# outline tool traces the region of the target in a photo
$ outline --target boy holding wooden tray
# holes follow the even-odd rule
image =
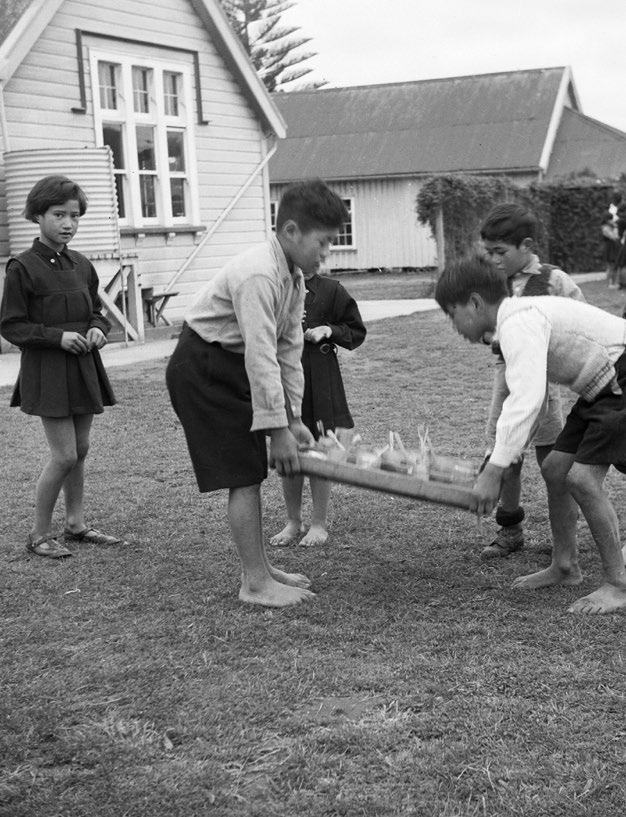
[[[313,598],[308,577],[277,570],[268,560],[263,539],[260,487],[268,472],[266,434],[270,440],[269,464],[283,477],[299,473],[298,444],[311,444],[314,438],[301,419],[304,379],[301,361],[303,342],[301,323],[304,307],[304,273],[318,270],[348,215],[342,200],[319,179],[295,184],[286,189],[278,208],[275,234],[265,243],[234,258],[198,294],[187,315],[179,341],[167,368],[166,378],[171,401],[183,427],[200,492],[229,489],[228,518],[232,538],[242,564],[241,601],[273,607],[294,605]]]
[[[475,483],[471,507],[479,516],[490,514],[497,505],[506,469],[519,458],[532,435],[547,398],[549,381],[565,385],[579,395],[551,452],[542,462],[541,471],[553,498],[549,509],[553,543],[552,563],[547,569],[515,579],[514,588],[535,589],[555,585],[576,585],[582,582],[576,543],[578,503],[587,522],[603,563],[604,581],[598,589],[569,606],[570,613],[606,613],[626,608],[626,547],[621,548],[617,515],[602,485],[611,464],[626,473],[626,321],[590,305],[567,298],[537,297],[509,298],[505,276],[484,257],[471,255],[446,267],[436,286],[435,298],[461,336],[478,345],[490,331],[505,361],[508,392],[497,423],[495,442],[489,461]]]

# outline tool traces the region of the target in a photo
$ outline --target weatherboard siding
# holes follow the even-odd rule
[[[10,150],[92,147],[96,145],[88,48],[100,51],[114,51],[123,55],[154,56],[192,65],[190,50],[199,53],[203,114],[209,125],[198,124],[194,107],[193,119],[199,198],[200,225],[209,230],[265,156],[267,147],[261,126],[188,0],[124,0],[66,0],[3,89]],[[168,318],[180,321],[196,289],[212,276],[223,263],[242,250],[267,238],[267,176],[261,172],[173,288],[181,294],[168,304]],[[204,234],[179,233],[168,243],[164,234],[148,234],[139,242],[131,235],[122,236],[122,249],[138,254],[137,265],[144,287],[166,287]],[[74,29],[82,29],[87,107],[85,115],[70,110],[80,104]],[[0,207],[0,258],[9,254],[7,215],[3,203]],[[145,42],[146,46],[88,36],[88,31]],[[4,202],[4,171],[0,166],[0,202]],[[186,49],[177,53],[158,45]]]
[[[381,179],[349,182],[329,182],[329,186],[343,198],[353,198],[353,224],[355,240],[355,249],[336,248],[331,251],[327,264],[329,270],[414,267],[419,268],[436,266],[436,245],[429,228],[418,223],[415,208],[415,202],[420,185],[417,179]],[[271,199],[277,201],[287,185],[271,185]]]

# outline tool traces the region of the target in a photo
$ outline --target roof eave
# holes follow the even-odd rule
[[[287,131],[286,123],[252,65],[248,56],[229,23],[225,13],[217,0],[189,0],[192,6],[208,32],[220,55],[237,81],[251,106],[264,125],[265,129],[278,138],[285,138]]]
[[[551,114],[539,162],[543,172],[547,172],[550,161],[567,96],[571,92],[572,96],[580,112],[580,107],[576,90],[573,83],[571,68],[565,65]]]
[[[30,4],[6,38],[0,45],[0,82],[6,83],[13,75],[62,4],[64,0],[33,0]]]
[[[496,175],[501,176],[527,174],[539,174],[544,172],[540,166],[527,166],[521,167],[474,169],[463,168],[398,172],[385,174],[385,173],[347,175],[335,176],[323,174],[325,182],[347,182],[397,179],[426,178],[436,175],[460,174],[477,175]],[[270,185],[277,185],[290,184],[298,180],[302,177],[277,178],[270,173]]]

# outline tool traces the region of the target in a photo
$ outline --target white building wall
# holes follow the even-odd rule
[[[199,52],[203,113],[209,124],[194,124],[201,226],[209,230],[264,158],[267,147],[261,128],[240,89],[187,0],[66,0],[3,90],[10,150],[96,146],[88,55],[89,46],[128,53],[135,50],[172,59],[174,52],[158,48],[158,44]],[[169,302],[167,314],[171,320],[181,320],[195,291],[233,255],[267,238],[269,182],[261,172],[173,288],[181,294]],[[169,228],[158,234],[147,233],[143,239],[123,233],[122,248],[139,254],[137,263],[143,286],[165,287],[188,257],[203,233],[191,234]],[[87,107],[85,114],[70,111],[80,103],[74,29],[82,29]],[[0,260],[9,254],[3,171],[0,166]],[[113,39],[89,37],[88,31],[147,43],[139,46]],[[182,51],[174,55],[178,61],[192,60],[191,55]]]
[[[418,223],[415,207],[416,198],[419,190],[419,181],[415,179],[378,179],[349,182],[329,182],[329,186],[343,198],[352,198],[353,205],[354,249],[336,248],[332,250],[328,265],[328,269],[413,268],[436,267],[436,245],[429,228]],[[278,200],[286,185],[271,185],[271,200]]]

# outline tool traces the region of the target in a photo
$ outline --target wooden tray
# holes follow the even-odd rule
[[[473,493],[471,488],[441,482],[420,480],[414,477],[399,473],[377,469],[362,468],[350,463],[342,463],[313,456],[302,451],[299,455],[301,472],[306,475],[318,477],[332,481],[378,491],[469,510],[470,503]]]

